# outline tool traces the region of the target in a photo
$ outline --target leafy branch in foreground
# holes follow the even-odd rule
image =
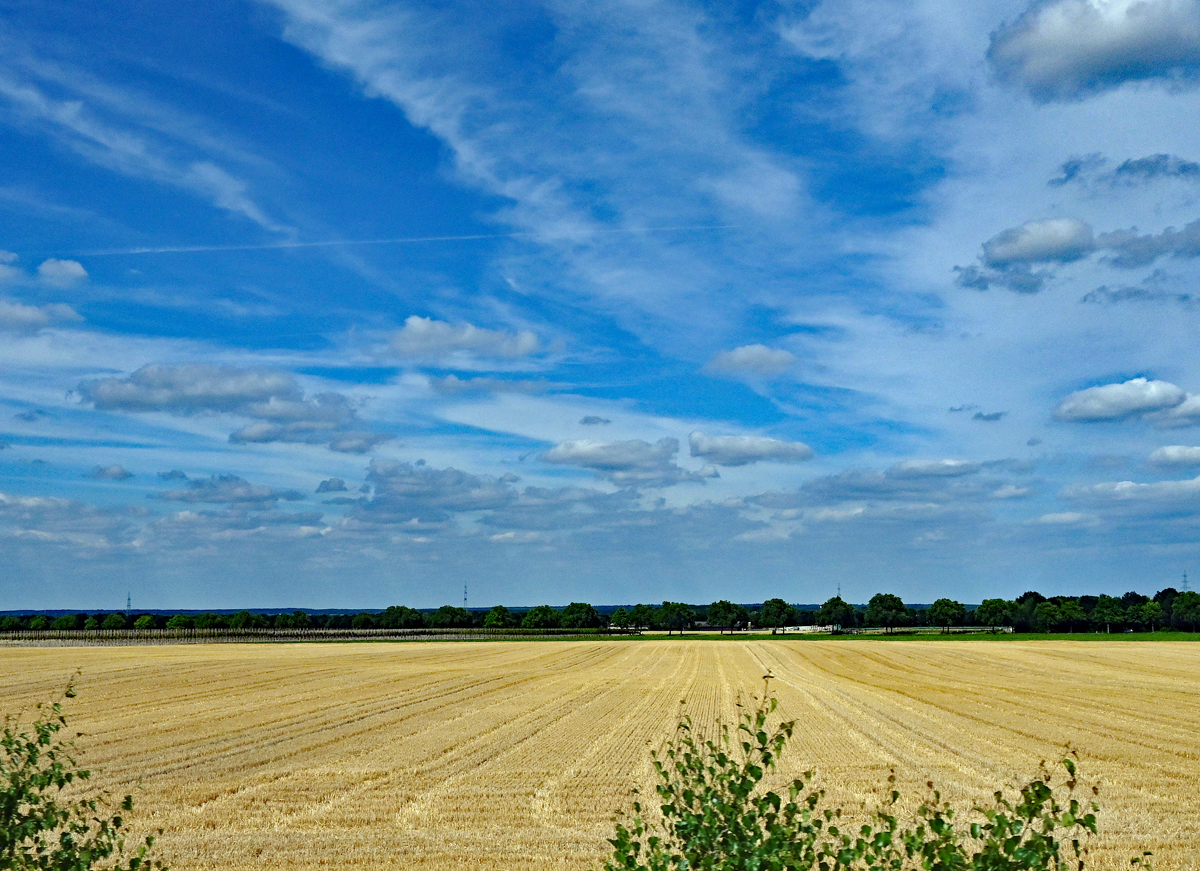
[[[845,822],[842,808],[829,805],[823,789],[810,789],[811,770],[789,784],[784,794],[762,788],[762,779],[774,768],[795,727],[794,720],[767,726],[778,704],[767,687],[754,710],[744,711],[735,729],[722,724],[716,739],[698,737],[690,718],[684,717],[662,753],[653,752],[658,807],[646,809],[636,794],[629,823],[618,823],[605,871],[702,871],[808,871],[906,871],[1019,871],[1085,869],[1085,839],[1096,832],[1097,802],[1078,800],[1075,760],[1070,756],[1061,762],[1066,778],[1058,783],[1046,767],[1011,798],[997,790],[991,807],[974,807],[964,823],[929,782],[930,798],[905,820],[901,819],[894,772],[888,778],[889,796],[861,826]],[[1149,852],[1132,863],[1149,868]]]
[[[60,700],[48,705],[38,704],[38,714],[28,726],[22,726],[17,716],[6,716],[0,744],[0,868],[21,871],[90,871],[95,868],[116,871],[166,871],[165,865],[149,856],[155,837],[147,836],[131,855],[126,855],[123,813],[133,810],[132,795],[126,795],[115,807],[109,792],[79,796],[78,788],[91,778],[92,771],[80,768],[71,754],[75,742],[61,738],[58,733],[67,726]],[[69,684],[63,698],[72,698],[76,694]]]

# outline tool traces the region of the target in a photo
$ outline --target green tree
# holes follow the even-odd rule
[[[376,621],[374,616],[364,611],[354,615],[351,621],[351,628],[356,629],[372,629],[376,627]]]
[[[470,628],[474,622],[472,614],[464,608],[448,605],[444,605],[431,615],[429,622],[431,627],[440,629],[451,628]]]
[[[632,625],[632,618],[629,612],[623,607],[618,607],[613,612],[610,618],[610,624],[622,630],[626,630]]]
[[[61,700],[47,707],[40,705],[34,721],[24,727],[16,717],[7,716],[0,742],[0,868],[18,871],[88,871],[97,867],[110,871],[153,871],[166,868],[149,854],[156,839],[149,835],[130,853],[125,850],[124,814],[133,810],[132,795],[127,795],[114,806],[109,793],[80,795],[78,787],[91,779],[91,771],[80,768],[72,755],[74,743],[58,736],[66,726]],[[74,697],[73,688],[69,685],[64,698]]]
[[[134,629],[141,630],[154,629],[156,625],[154,617],[151,615],[141,615],[134,621]]]
[[[523,615],[521,622],[521,629],[541,629],[558,628],[560,624],[559,612],[545,604],[531,609]]]
[[[932,604],[928,610],[927,618],[931,624],[942,627],[944,633],[948,632],[950,626],[959,625],[964,621],[966,612],[963,604],[948,598],[940,598]]]
[[[169,630],[178,630],[191,629],[193,626],[193,621],[191,617],[181,614],[175,614],[168,619],[165,627]]]
[[[37,631],[46,630],[51,627],[51,621],[46,615],[36,615],[30,618],[29,629]]]
[[[127,620],[125,615],[121,613],[112,613],[107,615],[101,625],[101,628],[107,630],[120,630],[127,628]]]
[[[233,629],[259,629],[268,627],[268,620],[263,614],[257,614],[244,610],[233,615],[229,619],[229,626]]]
[[[572,602],[561,612],[560,621],[562,627],[575,629],[584,628],[597,628],[604,625],[604,619],[592,605],[586,603]]]
[[[1172,604],[1172,618],[1175,625],[1181,627],[1185,626],[1194,632],[1200,623],[1200,593],[1193,591],[1184,591],[1176,596]]]
[[[381,627],[391,629],[408,629],[423,628],[427,626],[426,616],[416,609],[404,606],[390,606],[381,615],[378,622]]]
[[[899,597],[893,594],[879,593],[873,596],[868,603],[865,616],[867,625],[883,627],[890,633],[897,627],[909,625],[911,618],[910,612]]]
[[[9,615],[0,617],[0,631],[14,631],[22,628],[22,623],[19,617]]]
[[[1061,621],[1067,625],[1068,631],[1073,632],[1076,626],[1086,624],[1088,616],[1077,601],[1072,599],[1066,599],[1059,604],[1059,612]]]
[[[513,626],[515,622],[513,616],[508,608],[502,605],[497,605],[488,611],[484,618],[483,625],[486,628],[505,628]]]
[[[669,635],[674,631],[682,633],[693,626],[696,618],[694,610],[689,606],[683,603],[664,601],[655,614],[657,628],[666,629]]]
[[[64,615],[55,619],[51,625],[51,629],[62,631],[71,631],[81,629],[86,621],[86,615]]]
[[[1097,803],[1077,800],[1075,760],[1063,759],[1066,780],[1058,784],[1046,770],[1011,797],[996,791],[991,807],[976,807],[965,820],[936,790],[902,821],[894,774],[887,780],[888,797],[859,825],[843,809],[828,802],[823,790],[810,788],[813,771],[791,782],[782,794],[763,788],[763,779],[774,769],[795,727],[791,721],[770,725],[777,701],[766,692],[757,707],[743,713],[734,731],[724,724],[713,739],[700,735],[686,716],[662,753],[652,752],[657,796],[647,811],[635,791],[631,818],[617,825],[605,871],[851,871],[926,869],[930,871],[1083,871],[1087,854],[1082,838],[1095,834]]]
[[[1144,624],[1149,626],[1150,631],[1154,632],[1158,627],[1162,625],[1164,617],[1164,612],[1163,608],[1159,602],[1152,600],[1141,606],[1141,620]]]
[[[1062,616],[1058,606],[1054,602],[1047,600],[1037,604],[1033,611],[1033,623],[1038,630],[1044,632],[1055,632],[1062,622]]]
[[[832,626],[842,628],[849,628],[854,626],[856,621],[856,613],[854,607],[846,602],[839,596],[835,596],[823,603],[817,613],[816,621],[819,626]]]
[[[97,620],[95,616],[88,616],[83,627],[84,630],[99,630],[101,627],[100,621]]]
[[[1012,620],[1014,606],[1012,602],[999,598],[991,598],[983,600],[974,612],[975,623],[989,627],[994,633],[997,627],[1010,624]]]
[[[212,630],[229,628],[230,624],[229,618],[225,615],[209,612],[205,612],[195,616],[194,621],[194,627],[199,630]]]
[[[726,629],[732,630],[736,617],[736,607],[729,600],[719,600],[709,605],[706,612],[706,621],[709,627],[715,627],[722,631]]]
[[[798,616],[796,610],[782,599],[778,598],[767,599],[763,604],[759,614],[760,625],[772,629],[772,635],[781,627],[795,624]]]
[[[1122,607],[1120,601],[1111,596],[1101,595],[1089,618],[1097,629],[1102,627],[1105,632],[1110,632],[1114,623],[1119,629],[1125,618],[1125,611]]]
[[[655,610],[653,606],[645,604],[638,604],[630,611],[632,626],[640,629],[652,627],[655,623]]]

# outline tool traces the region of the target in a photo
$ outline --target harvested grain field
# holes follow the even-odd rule
[[[1082,755],[1082,775],[1101,784],[1101,829],[1093,867],[1120,869],[1144,846],[1154,849],[1158,868],[1193,868],[1200,843],[1200,645],[1168,643],[624,640],[607,642],[254,645],[0,649],[0,710],[13,711],[52,696],[79,667],[79,697],[67,703],[70,724],[84,732],[82,758],[118,790],[140,781],[139,821],[164,829],[160,852],[176,871],[241,868],[584,869],[602,863],[614,811],[627,805],[630,786],[651,783],[648,750],[671,734],[681,703],[698,723],[735,718],[738,695],[757,692],[769,668],[783,714],[800,724],[785,761],[791,774],[814,766],[829,792],[850,807],[871,801],[890,767],[914,790],[931,776],[955,802],[985,801],[994,787],[1034,773],[1040,759],[1059,759],[1068,740]]]

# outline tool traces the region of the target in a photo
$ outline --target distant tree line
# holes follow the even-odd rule
[[[1167,588],[1150,597],[1132,591],[1120,596],[1045,596],[1031,590],[1012,600],[989,597],[973,608],[945,597],[924,608],[909,607],[896,594],[878,593],[864,606],[851,605],[837,595],[815,608],[802,608],[775,597],[751,608],[722,599],[705,606],[668,601],[617,608],[610,614],[603,614],[589,603],[574,602],[560,609],[545,605],[515,611],[501,605],[484,612],[447,605],[430,612],[394,605],[383,611],[352,614],[313,614],[303,611],[275,614],[249,612],[182,614],[77,613],[53,618],[44,615],[0,616],[0,632],[26,630],[169,630],[448,629],[608,629],[626,632],[649,630],[681,633],[702,626],[722,632],[752,629],[776,631],[794,626],[827,626],[844,632],[862,628],[881,628],[888,632],[914,627],[1012,629],[1016,632],[1136,632],[1166,629],[1200,631],[1200,593]]]

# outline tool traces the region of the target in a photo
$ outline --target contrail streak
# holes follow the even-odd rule
[[[272,250],[351,246],[410,244],[516,238],[531,238],[542,234],[527,232],[508,233],[411,237],[359,240],[292,241],[251,244],[171,246],[97,250],[76,252],[71,256],[108,256]],[[701,225],[697,226],[676,226],[593,230],[581,236],[717,230],[732,229],[729,225]],[[563,236],[558,238],[574,239],[574,237]]]

